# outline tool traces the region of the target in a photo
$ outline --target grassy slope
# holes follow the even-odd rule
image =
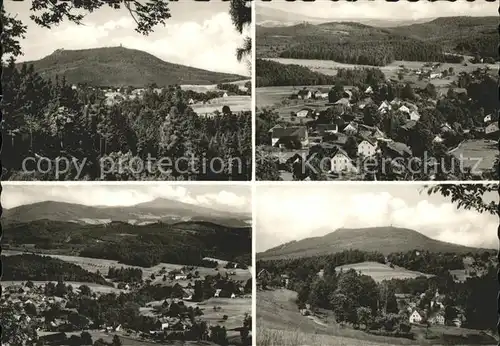
[[[56,75],[65,76],[68,83],[86,83],[97,86],[126,86],[143,87],[154,82],[159,86],[164,86],[176,84],[199,84],[204,85],[217,84],[223,82],[231,82],[249,78],[237,75],[215,72],[166,62],[146,52],[119,47],[110,47],[79,50],[67,50],[57,51],[40,60],[27,62],[33,64],[36,70],[44,77],[53,79]]]
[[[385,254],[410,251],[417,249],[426,250],[433,252],[448,252],[463,253],[479,251],[479,249],[438,241],[430,238],[418,232],[407,229],[391,227],[376,227],[372,228],[350,229],[340,229],[321,237],[308,238],[298,241],[287,243],[258,254],[258,258],[264,260],[287,258],[309,257],[319,255],[325,255],[330,253],[341,252],[348,249],[355,249],[368,252],[377,251]]]
[[[341,266],[335,269],[338,271],[342,270],[345,271],[349,269],[354,269],[364,275],[371,276],[376,282],[380,282],[384,280],[399,279],[407,279],[414,278],[420,276],[433,276],[426,274],[422,273],[405,269],[400,267],[391,268],[390,266],[384,264],[373,262],[363,262],[361,263],[351,264],[347,265]]]

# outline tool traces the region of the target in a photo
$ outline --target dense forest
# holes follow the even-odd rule
[[[308,68],[303,66],[291,64],[283,64],[269,60],[263,59],[257,59],[256,64],[256,83],[257,87],[277,86],[316,85],[331,85],[335,84],[346,85],[357,85],[361,84],[374,85],[385,80],[385,76],[381,70],[376,68],[343,69],[339,69],[336,76],[332,76],[312,71]]]
[[[95,283],[103,285],[112,285],[105,280],[100,274],[88,272],[77,265],[47,256],[41,256],[33,254],[22,254],[24,255],[5,256],[1,256],[2,266],[3,270],[2,277],[3,280],[21,281],[23,280],[42,281],[60,281],[58,280],[81,282]]]
[[[177,85],[157,91],[151,86],[144,91],[143,97],[127,97],[111,104],[107,101],[103,91],[92,87],[82,87],[75,90],[64,78],[44,79],[31,66],[23,65],[19,70],[12,59],[3,69],[2,82],[4,86],[3,105],[3,177],[7,180],[204,180],[249,180],[251,176],[251,112],[233,114],[228,106],[213,117],[201,117],[188,106],[190,98],[197,97],[196,93],[184,91]],[[80,175],[73,164],[62,172],[56,172],[56,164],[63,159],[83,166]],[[36,167],[36,158],[48,158],[42,165],[44,170]]]
[[[126,264],[146,267],[150,267],[162,262],[177,264],[202,266],[206,264],[203,258],[209,257],[236,262],[248,259],[251,252],[250,228],[237,228],[233,229],[215,225],[210,229],[204,228],[201,232],[182,224],[172,225],[160,223],[141,226],[120,222],[104,225],[77,225],[73,223],[57,222],[42,220],[21,224],[15,224],[4,227],[3,238],[4,247],[22,248],[23,244],[35,244],[37,251],[51,250],[60,253],[112,260],[116,260]],[[129,237],[122,236],[129,233]]]
[[[487,59],[492,62],[498,59],[497,45],[496,18],[492,17],[479,18],[467,17],[452,17],[448,18],[439,18],[430,22],[392,28],[379,28],[352,22],[334,22],[315,25],[307,23],[284,27],[257,27],[258,45],[257,49],[258,57],[265,58],[277,57],[301,59],[330,60],[345,63],[379,66],[387,65],[395,60],[449,62],[460,63],[463,58],[461,54]]]
[[[428,61],[451,62],[460,63],[463,59],[461,56],[445,55],[440,44],[431,44],[412,39],[402,38],[384,41],[374,41],[370,40],[362,41],[356,40],[345,42],[330,42],[322,38],[316,39],[312,38],[306,42],[297,44],[280,53],[280,57],[285,58],[301,59],[324,60],[330,60],[344,63],[377,66],[384,66],[389,64],[395,60],[418,61]]]

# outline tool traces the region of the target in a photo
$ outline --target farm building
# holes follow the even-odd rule
[[[394,158],[399,157],[397,158],[405,157],[409,157],[413,154],[412,153],[411,149],[405,144],[400,142],[388,142],[385,148],[386,149],[386,153],[393,157]]]
[[[336,124],[319,124],[317,125],[316,126],[316,130],[318,133],[318,134],[322,136],[326,134],[333,134],[338,133],[338,125]]]
[[[380,106],[379,105],[378,111],[382,113],[386,113],[387,111],[391,109],[391,105],[386,101],[383,101]]]
[[[297,97],[300,99],[306,100],[307,99],[311,99],[312,97],[312,92],[306,88],[304,88],[297,93]]]

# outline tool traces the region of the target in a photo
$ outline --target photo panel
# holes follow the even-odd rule
[[[382,1],[293,1],[256,2],[256,171],[256,180],[278,180],[402,180],[439,181],[498,180],[498,142],[499,138],[498,115],[498,4],[492,1],[455,2],[441,1],[396,2]]]
[[[2,265],[3,269],[1,307],[2,345],[193,345],[252,346],[252,191],[249,185],[176,185],[164,183],[77,184],[59,183],[38,184],[26,183],[4,183],[2,194]]]
[[[462,184],[438,185],[381,183],[331,184],[312,183],[308,184],[264,184],[257,186],[254,197],[257,206],[255,219],[256,257],[256,346],[279,345],[293,346],[304,345],[496,345],[498,279],[497,274],[499,184]]]
[[[252,136],[251,97],[252,23],[250,2],[242,0],[199,2],[159,0],[149,1],[120,1],[109,3],[102,1],[53,4],[48,1],[6,1],[2,15],[5,28],[3,51],[3,157],[3,180],[76,180],[249,181],[252,177]]]

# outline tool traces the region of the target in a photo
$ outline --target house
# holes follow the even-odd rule
[[[309,144],[308,135],[308,129],[304,126],[293,126],[295,127],[279,128],[273,128],[271,135],[271,145],[274,146],[278,144],[281,139],[291,138],[299,140],[303,146],[307,146]]]
[[[286,274],[282,274],[281,277],[282,283],[285,288],[287,288],[289,284],[289,276]]]
[[[386,101],[383,101],[380,106],[379,105],[378,111],[382,113],[386,113],[387,111],[391,109],[391,105]]]
[[[338,125],[336,124],[319,124],[317,125],[316,126],[316,131],[317,131],[319,135],[323,136],[326,134],[333,134],[338,133]]]
[[[497,122],[491,122],[485,129],[485,133],[486,135],[493,134],[499,131],[499,127]]]
[[[349,123],[348,125],[344,127],[343,132],[347,135],[353,135],[357,134],[358,130],[357,125],[354,123]]]
[[[399,142],[388,142],[386,146],[387,152],[394,158],[408,157],[412,155],[412,151],[411,150],[406,144]]]
[[[232,293],[231,295],[231,299],[237,298],[236,297],[235,293]]]
[[[443,142],[443,138],[442,138],[438,135],[436,135],[433,140],[433,143],[441,143]]]
[[[306,100],[307,99],[311,99],[312,95],[311,91],[306,88],[304,88],[298,92],[297,97],[300,99]]]
[[[365,91],[365,94],[371,94],[373,93],[373,89],[370,85]]]
[[[345,151],[339,147],[337,147],[336,153],[331,157],[330,161],[331,171],[334,172],[338,173],[343,172],[353,172],[357,171],[357,170],[353,163],[351,159]]]
[[[216,289],[215,294],[214,292],[214,297],[219,297],[222,290],[220,289]]]
[[[375,155],[377,148],[377,143],[374,139],[364,138],[358,145],[358,155],[366,157],[369,157]]]
[[[193,104],[196,102],[191,98],[190,98],[188,102],[188,104],[192,105]]]
[[[175,275],[175,280],[185,280],[187,279],[187,275],[181,274],[177,275]]]
[[[409,131],[415,127],[417,123],[417,122],[413,120],[410,120],[406,122],[401,128],[407,131]]]
[[[446,123],[442,125],[440,129],[442,133],[451,132],[453,131],[452,127],[447,123]]]
[[[224,92],[222,96],[223,98],[227,98],[228,97],[228,93],[226,92]]]
[[[452,321],[453,325],[454,325],[459,328],[462,326],[462,320],[458,318],[456,318]]]
[[[430,76],[431,79],[440,78],[442,78],[442,73],[431,73]]]
[[[422,314],[420,313],[416,310],[414,310],[410,316],[409,319],[409,323],[412,324],[417,324],[422,322],[423,318]]]
[[[334,104],[335,109],[342,114],[343,114],[348,111],[351,107],[351,105],[348,98],[342,98],[337,101]]]
[[[420,115],[419,115],[418,111],[415,110],[410,113],[410,120],[417,121],[420,119]]]
[[[312,111],[312,109],[308,108],[304,108],[300,110],[296,113],[296,116],[299,118],[304,118],[308,116]]]
[[[369,97],[364,99],[358,103],[358,108],[362,110],[363,109],[368,105],[373,103],[373,100]]]
[[[410,114],[410,109],[404,105],[402,106],[398,109],[401,112],[405,113]]]
[[[436,325],[444,325],[445,323],[445,318],[443,314],[439,313],[436,314],[430,317],[428,321],[432,324]]]

